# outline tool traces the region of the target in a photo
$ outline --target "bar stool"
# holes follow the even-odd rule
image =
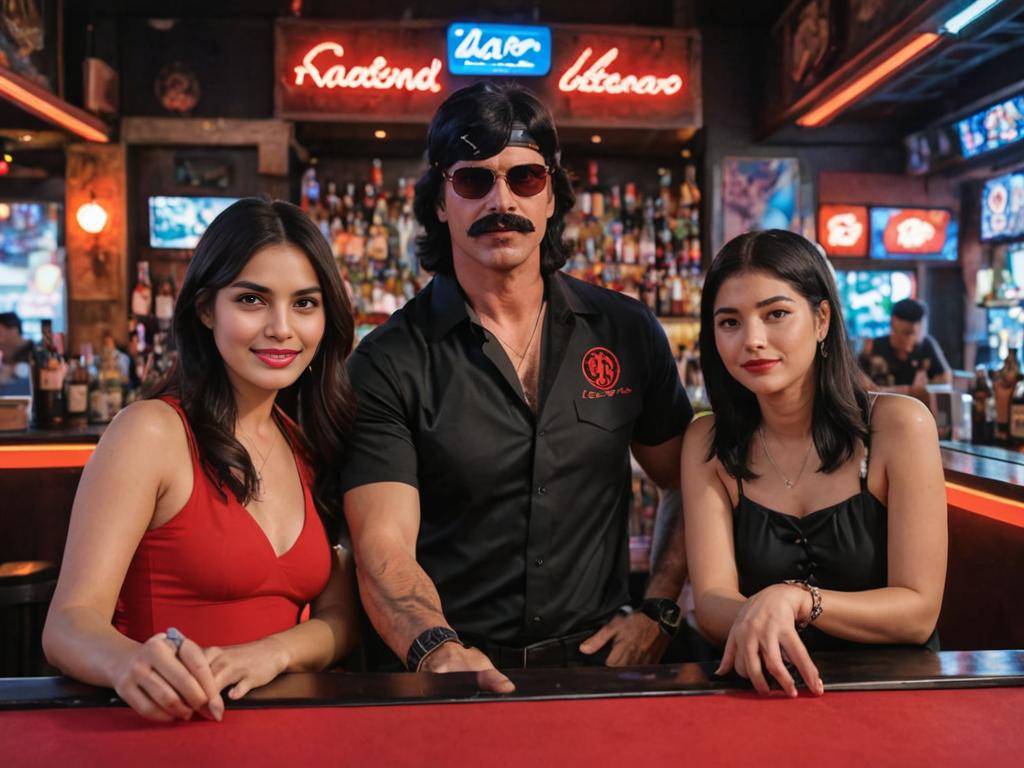
[[[46,561],[9,561],[0,564],[0,677],[18,677],[44,675],[53,672],[44,662],[41,645],[42,630],[48,606],[56,585],[58,570],[54,563]]]

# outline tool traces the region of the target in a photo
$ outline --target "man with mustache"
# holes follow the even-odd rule
[[[561,239],[564,215],[575,203],[550,112],[523,87],[479,83],[451,94],[435,115],[428,134],[428,168],[416,186],[414,210],[425,231],[417,243],[422,265],[437,275],[424,290],[359,345],[349,365],[358,400],[357,421],[342,479],[363,604],[377,632],[408,670],[478,671],[481,687],[505,693],[514,686],[497,668],[587,664],[625,665],[657,662],[679,620],[678,597],[686,571],[681,524],[666,554],[655,565],[641,610],[628,612],[628,513],[631,489],[630,451],[661,487],[678,486],[682,434],[692,415],[662,328],[641,303],[558,272],[567,257]]]

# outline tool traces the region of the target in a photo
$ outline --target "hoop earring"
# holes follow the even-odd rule
[[[825,339],[820,340],[818,345],[820,354],[822,358],[827,358],[828,354],[825,345]]]

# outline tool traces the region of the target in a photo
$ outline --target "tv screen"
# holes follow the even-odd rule
[[[207,197],[151,196],[149,202],[150,246],[154,248],[183,249],[191,249],[196,246],[200,238],[214,218],[237,200],[237,198]]]
[[[991,179],[985,183],[982,194],[981,240],[1024,238],[1024,173],[1013,173]]]
[[[871,227],[870,257],[874,259],[887,259],[957,261],[957,224],[948,210],[934,209],[875,207],[870,209]]]
[[[987,108],[957,122],[957,129],[959,134],[962,153],[965,158],[970,158],[1017,142],[1024,138],[1024,94]]]
[[[859,271],[838,270],[836,276],[848,338],[859,341],[887,334],[889,330],[892,305],[901,300],[913,297],[915,292],[914,272],[891,270]]]
[[[819,210],[818,240],[824,247],[829,256],[867,257],[868,252],[869,229],[868,224],[868,210],[866,206],[832,205],[820,205]]]
[[[65,267],[62,243],[62,206],[58,203],[10,201],[0,203],[0,312],[16,312],[21,319],[23,333],[26,337],[39,339],[41,332],[41,319],[51,319],[55,331],[65,332]]]

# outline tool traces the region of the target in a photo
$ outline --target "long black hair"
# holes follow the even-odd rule
[[[304,431],[298,447],[309,459],[315,473],[313,499],[330,536],[335,537],[340,523],[341,499],[338,469],[354,419],[355,401],[345,364],[353,345],[354,322],[351,304],[326,240],[317,228],[299,208],[287,202],[247,197],[235,203],[215,218],[199,241],[186,272],[174,310],[172,337],[177,350],[177,361],[149,397],[172,395],[180,400],[199,448],[204,470],[216,486],[233,494],[243,506],[259,494],[258,476],[247,451],[234,435],[237,406],[223,361],[215,344],[212,332],[199,317],[213,302],[218,291],[231,283],[257,251],[269,245],[287,243],[304,252],[314,269],[322,292],[325,320],[324,335],[310,367],[298,378],[299,422]]]
[[[799,235],[784,230],[768,230],[744,234],[729,241],[715,257],[706,276],[701,301],[700,353],[707,391],[716,420],[708,458],[717,457],[733,478],[752,479],[757,477],[748,466],[750,441],[762,418],[756,396],[729,374],[719,354],[715,340],[714,309],[717,293],[725,280],[743,273],[760,272],[785,281],[807,300],[814,313],[822,301],[827,301],[831,310],[829,329],[815,358],[815,387],[812,417],[812,437],[821,462],[820,471],[828,473],[837,469],[853,456],[857,439],[866,442],[868,438],[867,410],[868,397],[846,339],[846,332],[835,282],[824,258],[810,242]]]
[[[512,84],[499,84],[483,81],[456,91],[443,102],[431,122],[428,133],[427,169],[415,185],[414,213],[426,231],[417,238],[416,249],[421,265],[429,271],[450,275],[454,273],[451,239],[448,225],[437,218],[436,208],[443,199],[444,172],[456,162],[473,159],[485,159],[498,154],[508,145],[513,122],[523,123],[539,147],[539,151],[550,170],[555,204],[552,216],[548,218],[545,235],[541,243],[541,273],[546,276],[560,269],[566,261],[568,251],[562,240],[564,217],[576,202],[567,172],[560,164],[560,147],[551,112],[528,89]]]

